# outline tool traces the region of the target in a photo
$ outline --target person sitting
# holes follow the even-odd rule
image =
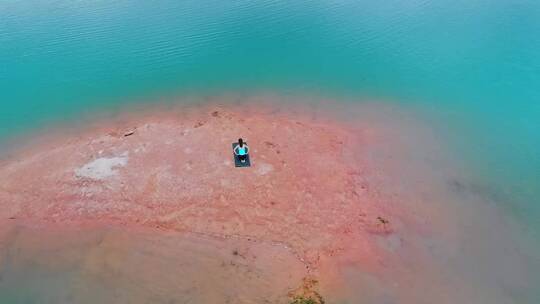
[[[242,138],[241,137],[238,141],[238,145],[234,148],[234,152],[238,157],[241,162],[245,162],[248,154],[249,152],[249,147],[244,143]]]

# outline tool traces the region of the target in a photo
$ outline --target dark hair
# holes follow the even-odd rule
[[[243,139],[241,138],[239,138],[238,141],[240,147],[244,146],[243,145]]]

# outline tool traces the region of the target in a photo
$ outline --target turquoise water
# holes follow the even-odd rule
[[[184,94],[207,95],[228,92],[276,91],[359,99],[389,100],[426,114],[432,124],[475,169],[482,181],[479,187],[524,223],[523,230],[538,240],[540,228],[540,65],[540,1],[469,0],[447,1],[201,1],[18,1],[12,0],[0,2],[0,138],[6,139],[57,121],[76,120],[81,114],[163,94]]]

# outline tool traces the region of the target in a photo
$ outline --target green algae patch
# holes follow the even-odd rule
[[[311,298],[309,298],[299,297],[294,299],[289,303],[292,304],[314,304],[325,303],[323,302],[318,302],[315,300]]]
[[[305,277],[302,281],[302,285],[295,290],[290,292],[289,295],[292,299],[288,304],[325,304],[323,297],[319,294],[317,290],[318,286],[318,282],[315,278]]]

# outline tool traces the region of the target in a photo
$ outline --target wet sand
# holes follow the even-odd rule
[[[233,105],[228,102],[213,102],[200,106],[176,106],[125,114],[115,119],[81,127],[74,135],[53,136],[0,162],[1,269],[0,291],[11,290],[13,298],[21,297],[11,288],[25,281],[38,298],[47,298],[52,303],[86,303],[98,295],[102,302],[129,303],[284,303],[298,295],[330,303],[482,303],[504,303],[527,287],[527,276],[521,253],[513,242],[504,218],[478,194],[469,190],[465,169],[452,161],[435,135],[407,112],[387,106],[367,104],[329,111],[334,105],[285,104],[266,98]],[[252,168],[235,168],[230,144],[242,136],[251,149]],[[40,275],[58,277],[49,288],[40,286]],[[468,274],[466,265],[476,265],[478,276]],[[510,265],[509,271],[491,269],[503,263]],[[500,253],[490,252],[494,245],[506,248]],[[491,261],[477,263],[488,252]],[[498,239],[485,239],[495,230]]]

